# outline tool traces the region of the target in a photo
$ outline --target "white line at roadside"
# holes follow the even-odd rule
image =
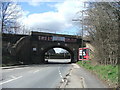
[[[4,82],[0,83],[0,85],[13,81],[22,77],[24,76],[20,76],[15,78],[14,78]]]

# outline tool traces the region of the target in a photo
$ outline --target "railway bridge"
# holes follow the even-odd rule
[[[71,63],[77,62],[78,58],[78,50],[81,46],[82,42],[82,38],[79,36],[69,35],[57,34],[41,32],[33,32],[32,30],[31,35],[27,36],[24,36],[22,37],[18,40],[17,41],[14,45],[10,47],[9,51],[11,54],[11,55],[15,56],[17,60],[22,60],[25,64],[36,63],[34,64],[44,63],[45,61],[45,53],[49,50],[53,48],[62,48],[66,50],[70,53],[71,57]]]

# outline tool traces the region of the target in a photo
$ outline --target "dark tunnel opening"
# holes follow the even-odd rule
[[[47,48],[46,48],[43,53],[44,58],[43,56],[43,58],[45,63],[50,63],[54,64],[59,63],[64,63],[62,64],[67,63],[65,64],[70,63],[71,63],[74,58],[74,54],[69,48],[60,46],[55,46]]]

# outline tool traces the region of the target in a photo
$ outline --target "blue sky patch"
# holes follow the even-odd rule
[[[41,2],[37,5],[35,6],[31,5],[27,2],[19,2],[19,6],[20,4],[22,8],[24,11],[29,11],[29,14],[27,15],[37,13],[42,13],[52,11],[56,12],[56,8],[53,6],[58,2]]]

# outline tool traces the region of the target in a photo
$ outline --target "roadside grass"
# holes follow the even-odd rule
[[[10,66],[19,65],[20,63],[12,57],[8,55],[3,55],[2,58],[2,64],[0,64],[0,67],[5,67]]]
[[[2,67],[13,66],[15,64],[4,64],[0,65],[0,67]]]
[[[80,61],[76,63],[83,67],[89,70],[95,72],[93,73],[97,74],[97,76],[101,79],[105,81],[107,81],[107,83],[110,83],[114,85],[115,86],[119,85],[118,84],[118,65],[114,66],[110,65],[95,65],[95,66],[91,64],[91,61],[82,61],[84,62]]]

